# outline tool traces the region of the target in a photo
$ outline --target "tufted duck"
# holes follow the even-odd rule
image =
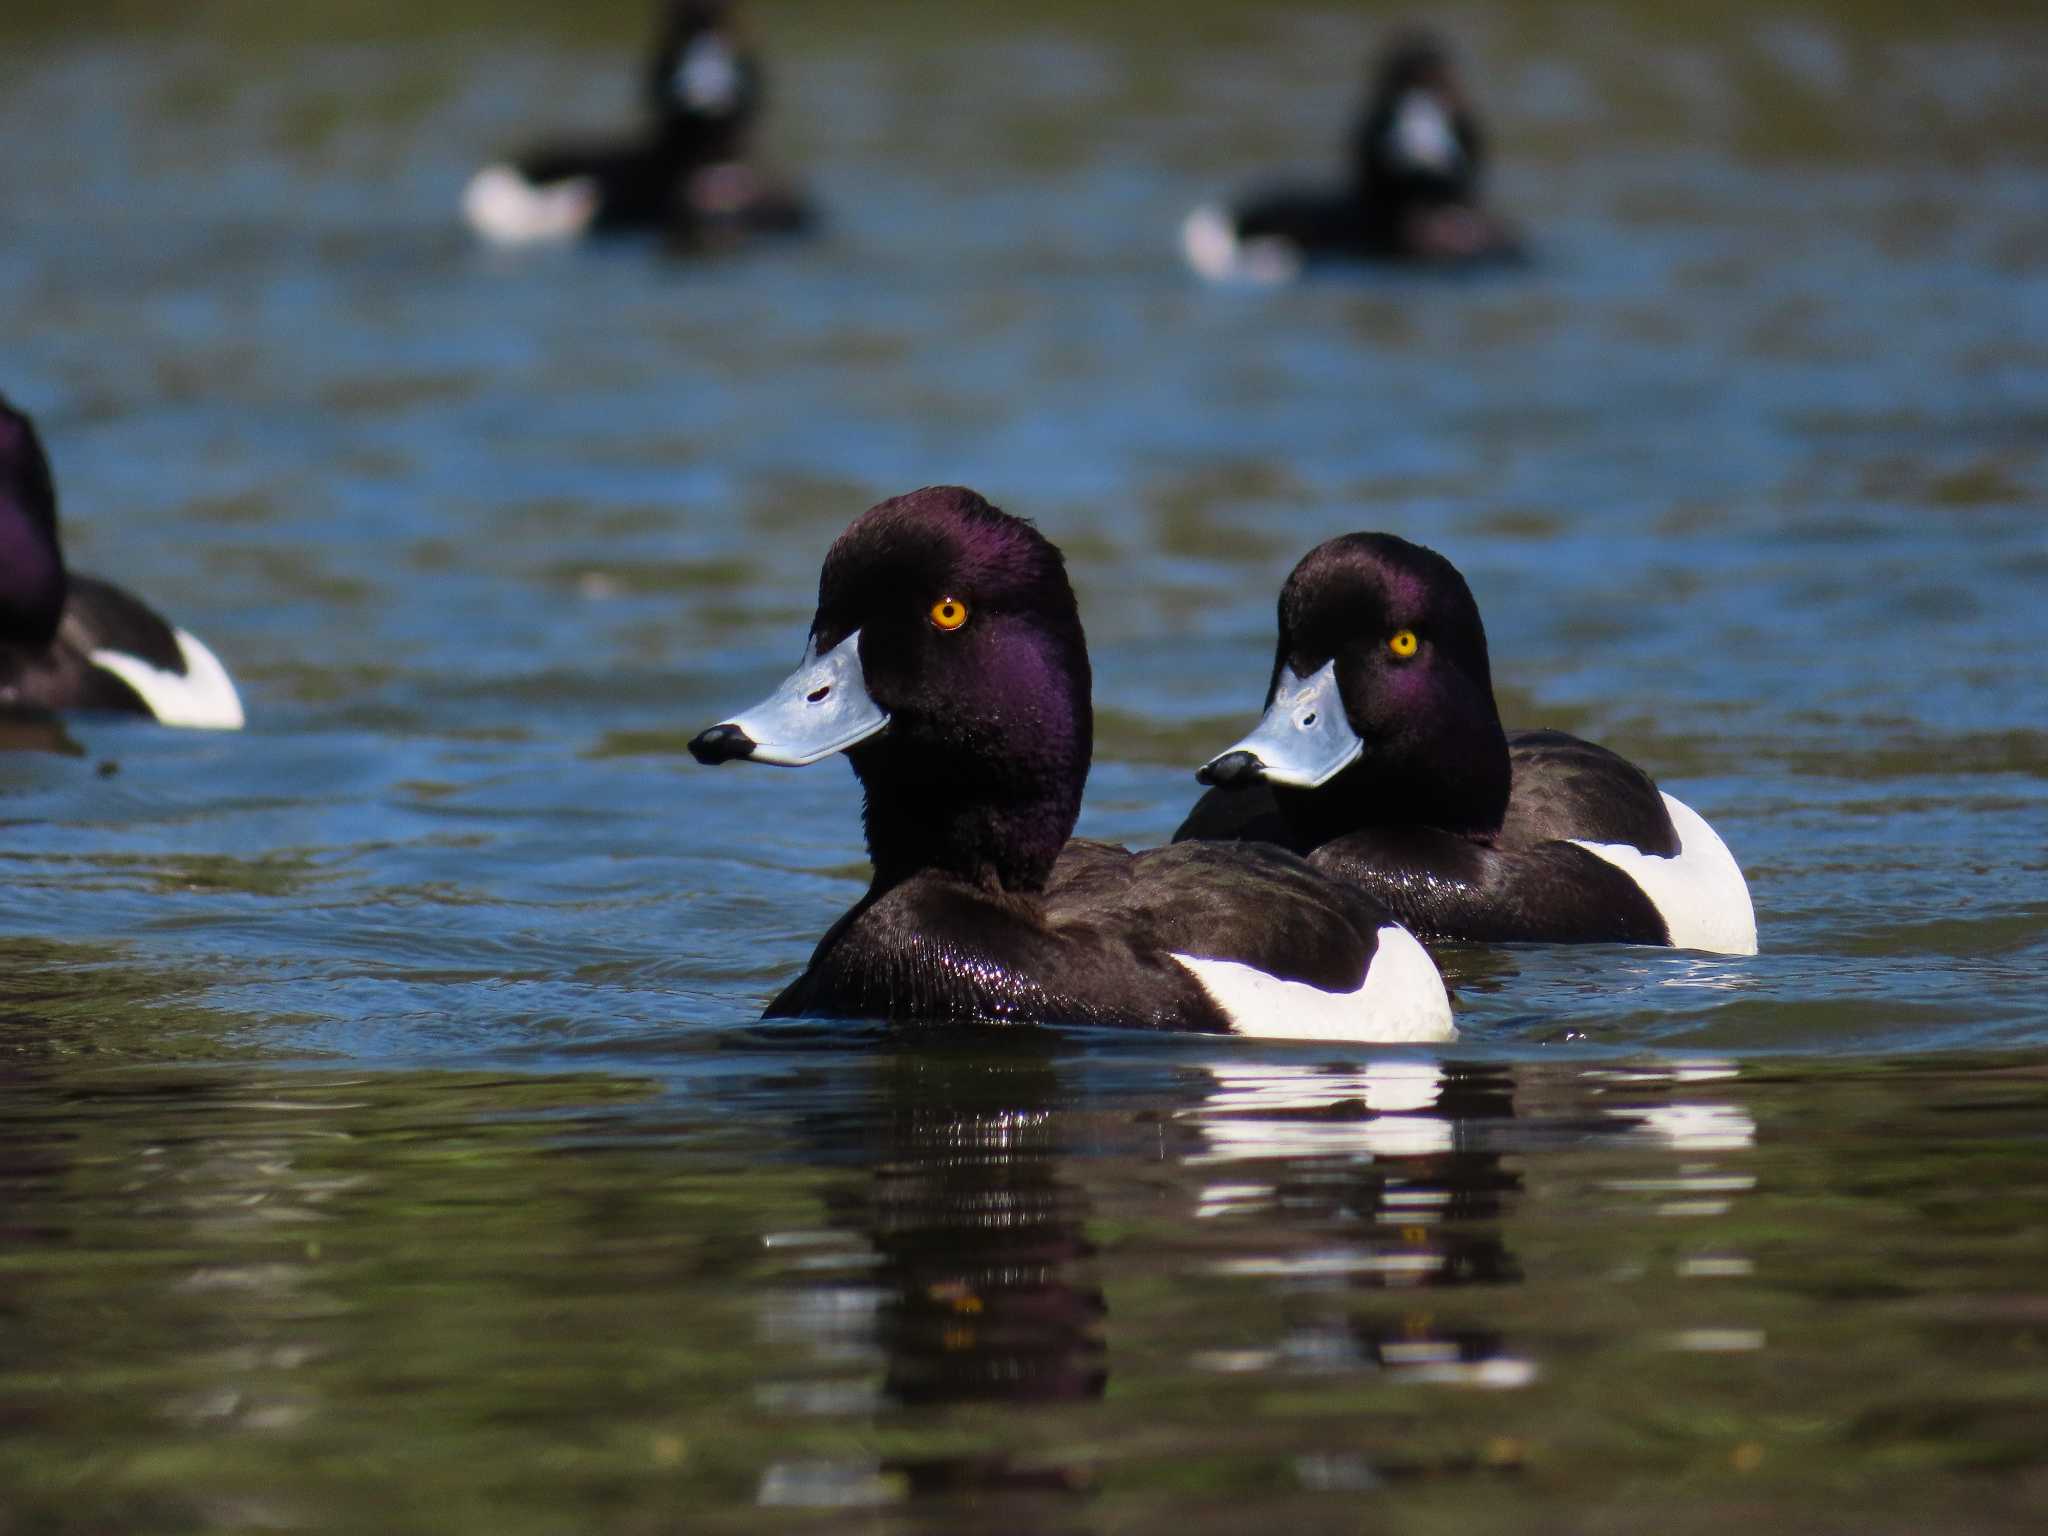
[[[1273,189],[1255,194],[1228,209],[1206,204],[1187,216],[1182,229],[1182,250],[1193,269],[1209,279],[1271,283],[1291,280],[1307,262],[1381,260],[1450,267],[1517,259],[1521,251],[1511,230],[1480,206],[1479,186],[1483,163],[1481,135],[1444,44],[1425,33],[1398,38],[1378,62],[1375,87],[1352,139],[1350,179],[1342,187]]]
[[[90,709],[149,714],[168,725],[234,729],[245,723],[235,686],[213,652],[188,632],[175,628],[121,588],[65,569],[58,531],[55,489],[47,457],[30,418],[0,397],[0,710]]]
[[[1732,855],[1707,823],[1627,759],[1557,730],[1504,732],[1494,701],[1484,629],[1464,577],[1440,554],[1383,533],[1356,533],[1329,540],[1306,555],[1287,579],[1279,601],[1279,642],[1263,720],[1249,736],[1199,770],[1212,789],[1199,801],[1175,839],[1268,839],[1307,856],[1313,865],[1372,893],[1419,935],[1451,940],[1645,943],[1736,954],[1757,952],[1756,924],[1746,883]]]
[[[639,135],[621,142],[540,146],[511,162],[491,165],[474,174],[463,195],[463,213],[476,233],[495,243],[510,245],[569,239],[592,233],[665,230],[673,242],[687,246],[719,245],[752,233],[797,233],[811,220],[803,198],[766,175],[747,159],[747,138],[762,101],[761,71],[755,56],[743,47],[726,0],[669,0],[653,52],[645,92],[652,123]]]

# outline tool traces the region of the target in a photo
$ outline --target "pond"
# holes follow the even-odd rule
[[[760,0],[752,20],[772,66],[770,148],[828,210],[817,240],[692,263],[636,243],[505,256],[476,247],[454,214],[469,169],[534,135],[624,116],[641,7],[257,5],[61,7],[28,0],[0,24],[0,389],[36,412],[55,463],[73,564],[131,585],[208,640],[241,679],[251,725],[232,737],[85,718],[0,764],[0,1530],[1224,1531],[1247,1529],[2002,1531],[2048,1501],[2048,716],[2048,125],[2037,105],[2048,27],[2021,7],[1738,6],[1702,20],[1615,6],[1463,6],[1444,14],[1494,134],[1493,200],[1530,233],[1530,267],[1461,279],[1352,273],[1274,290],[1206,287],[1180,266],[1173,231],[1189,206],[1268,174],[1330,167],[1386,13],[1309,5],[959,8]],[[1716,824],[1751,876],[1763,953],[1740,959],[1608,946],[1447,950],[1462,1040],[1445,1053],[1043,1032],[944,1039],[754,1021],[866,875],[851,775],[698,768],[682,745],[795,662],[829,540],[873,500],[956,481],[1037,522],[1068,551],[1095,662],[1097,754],[1081,831],[1144,846],[1166,840],[1197,792],[1190,770],[1251,723],[1267,676],[1278,582],[1321,537],[1381,527],[1443,550],[1474,585],[1509,723],[1576,730],[1628,753]]]

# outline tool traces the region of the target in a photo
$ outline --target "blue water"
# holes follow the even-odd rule
[[[478,1444],[461,1392],[566,1378],[542,1444],[610,1422],[601,1327],[580,1314],[515,1370],[497,1352],[624,1253],[618,1301],[715,1350],[761,1284],[795,1309],[832,1304],[762,1258],[677,1280],[651,1257],[686,1239],[750,1253],[849,1178],[882,1180],[954,1138],[1073,1215],[1058,1241],[1130,1273],[1107,1312],[1115,1434],[1149,1437],[1134,1503],[1074,1494],[1106,1529],[1190,1528],[1179,1490],[1219,1452],[1153,1358],[1277,1369],[1271,1338],[1223,1339],[1208,1261],[1134,1193],[1154,1179],[1206,1210],[1207,1154],[1146,1139],[1271,1068],[1283,1129],[1322,1054],[1075,1039],[925,1080],[914,1056],[748,1027],[865,878],[851,775],[697,768],[682,742],[777,681],[800,650],[823,549],[870,502],[927,482],[960,481],[1036,521],[1069,552],[1096,665],[1098,754],[1081,831],[1142,844],[1165,840],[1196,793],[1190,770],[1252,720],[1270,659],[1273,594],[1297,555],[1333,532],[1387,528],[1449,554],[1482,603],[1508,723],[1566,727],[1626,751],[1717,825],[1751,877],[1763,954],[1746,960],[1605,947],[1452,951],[1463,1071],[1514,1108],[1508,1137],[1436,1077],[1385,1111],[1340,1069],[1317,1104],[1379,1112],[1424,1138],[1213,1141],[1267,1185],[1478,1146],[1511,1162],[1509,1331],[1578,1295],[1558,1234],[1592,1242],[1613,1081],[1717,1082],[1704,1107],[1749,1127],[1710,1146],[1754,1182],[1733,1311],[1785,1309],[1784,1222],[1917,1276],[1921,1250],[1849,1168],[1942,1096],[2000,1114],[2001,1187],[2040,1189],[2038,1081],[2048,940],[2048,180],[2038,20],[1988,9],[1910,25],[1839,11],[1746,10],[1679,37],[1626,10],[1459,13],[1477,93],[1497,126],[1496,201],[1530,231],[1533,267],[1471,280],[1345,275],[1272,292],[1205,288],[1177,263],[1180,214],[1249,179],[1326,164],[1376,26],[1308,7],[966,18],[760,6],[776,87],[771,148],[830,212],[819,241],[693,265],[638,245],[504,257],[475,247],[453,217],[468,169],[524,137],[619,118],[630,87],[631,7],[586,41],[454,13],[293,24],[229,5],[162,31],[35,13],[1,27],[0,388],[37,413],[56,464],[72,563],[134,587],[211,643],[242,681],[251,726],[232,738],[76,719],[73,754],[0,754],[0,1092],[19,1137],[42,1228],[15,1251],[42,1374],[0,1374],[0,1407],[37,1426],[24,1519],[63,1508],[147,1529],[323,1524],[322,1481],[427,1434],[410,1529],[592,1509],[590,1488],[521,1439]],[[181,1297],[246,1237],[208,1222],[133,1234],[138,1185],[89,1171],[170,1151],[197,1206],[282,1203],[295,1265],[317,1201],[240,1170],[278,1152],[264,1106],[303,1101],[345,1132],[327,1175],[382,1193],[321,1218],[366,1273],[318,1276],[352,1324],[292,1314],[344,1375],[240,1449],[187,1418],[106,1421],[92,1316],[134,1309],[129,1378],[182,1404],[198,1387]],[[924,1483],[843,1453],[847,1435],[981,1447],[1020,1426],[1044,1466],[1104,1423],[921,1419],[898,1376],[792,1428],[747,1356],[647,1366],[705,1421],[650,1429],[653,1464],[715,1512],[922,1503]],[[1425,1401],[1449,1513],[1504,1520],[1484,1471],[1543,1461],[1559,1510],[1614,1466],[1667,1493],[1689,1476],[1612,1412],[1584,1440],[1557,1428],[1588,1384],[1665,1356],[1641,1317],[1592,1313],[1466,1356],[1534,1362],[1536,1388]],[[1232,1488],[1312,1526],[1402,1459],[1268,1428]],[[2039,1349],[2038,1233],[1968,1250],[1926,1308],[1984,1306]],[[1873,1381],[1818,1381],[1816,1418],[1850,1422],[1844,1487],[1881,1512],[1921,1441],[1862,1400]],[[451,1329],[413,1412],[372,1447],[341,1426],[406,1356],[409,1307]],[[1749,1425],[1700,1464],[1749,1471],[1775,1387],[1711,1385],[1657,1367],[1676,1400]],[[1891,1150],[1954,1203],[1986,1187],[1938,1119]],[[1228,1250],[1247,1263],[1353,1219],[1281,1200]],[[1994,1447],[2031,1385],[1969,1366],[1953,1385]],[[1654,1216],[1605,1233],[1589,1272],[1625,1273],[1663,1243]],[[1297,1272],[1232,1269],[1233,1308],[1289,1310]],[[735,1392],[757,1417],[715,1473],[695,1449]],[[1769,1328],[1765,1362],[1813,1381],[1809,1319]],[[1682,1136],[1638,1143],[1633,1177],[1696,1178]],[[922,1359],[862,1310],[846,1358]],[[478,1270],[497,1245],[554,1277],[534,1296]],[[56,1229],[150,1262],[74,1269]],[[1932,1338],[1880,1352],[1884,1370],[1931,1370],[1949,1346]],[[2043,1474],[1966,1488],[1990,1520]],[[1777,1486],[1781,1511],[1828,1500],[1809,1478]],[[1318,1370],[1383,1371],[1348,1345]],[[772,1301],[766,1359],[790,1338]]]

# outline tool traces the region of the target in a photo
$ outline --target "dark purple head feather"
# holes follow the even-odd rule
[[[1092,751],[1091,675],[1078,610],[1059,550],[1032,526],[962,487],[930,487],[878,504],[857,518],[826,555],[812,635],[823,651],[857,631],[868,695],[891,717],[888,728],[848,753],[867,793],[866,826],[878,883],[891,883],[926,868],[1014,891],[1040,889],[1075,823]],[[965,621],[950,629],[934,621],[933,609],[949,601],[965,608]]]
[[[55,633],[65,605],[67,586],[57,526],[55,489],[49,464],[31,420],[0,395],[0,639],[27,644],[46,644]]]
[[[1454,78],[1452,56],[1447,42],[1438,34],[1423,28],[1414,28],[1398,32],[1390,38],[1375,59],[1372,70],[1376,97],[1387,98],[1416,87],[1442,90],[1451,88]]]
[[[1279,641],[1268,702],[1284,665],[1305,679],[1333,660],[1348,722],[1363,744],[1359,761],[1317,790],[1276,789],[1284,814],[1317,842],[1364,825],[1389,822],[1419,823],[1478,837],[1497,833],[1507,806],[1510,771],[1506,741],[1493,695],[1484,626],[1468,585],[1450,561],[1434,551],[1384,533],[1355,533],[1332,539],[1310,551],[1291,572],[1279,600]],[[1417,637],[1413,656],[1397,656],[1389,642],[1403,630]]]

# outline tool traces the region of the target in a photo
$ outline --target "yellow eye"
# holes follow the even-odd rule
[[[934,604],[929,611],[930,622],[938,629],[947,632],[956,631],[965,624],[969,616],[967,606],[956,598],[946,598]]]
[[[1414,631],[1405,629],[1395,633],[1388,642],[1388,649],[1393,656],[1400,659],[1408,659],[1416,654],[1419,643]]]

